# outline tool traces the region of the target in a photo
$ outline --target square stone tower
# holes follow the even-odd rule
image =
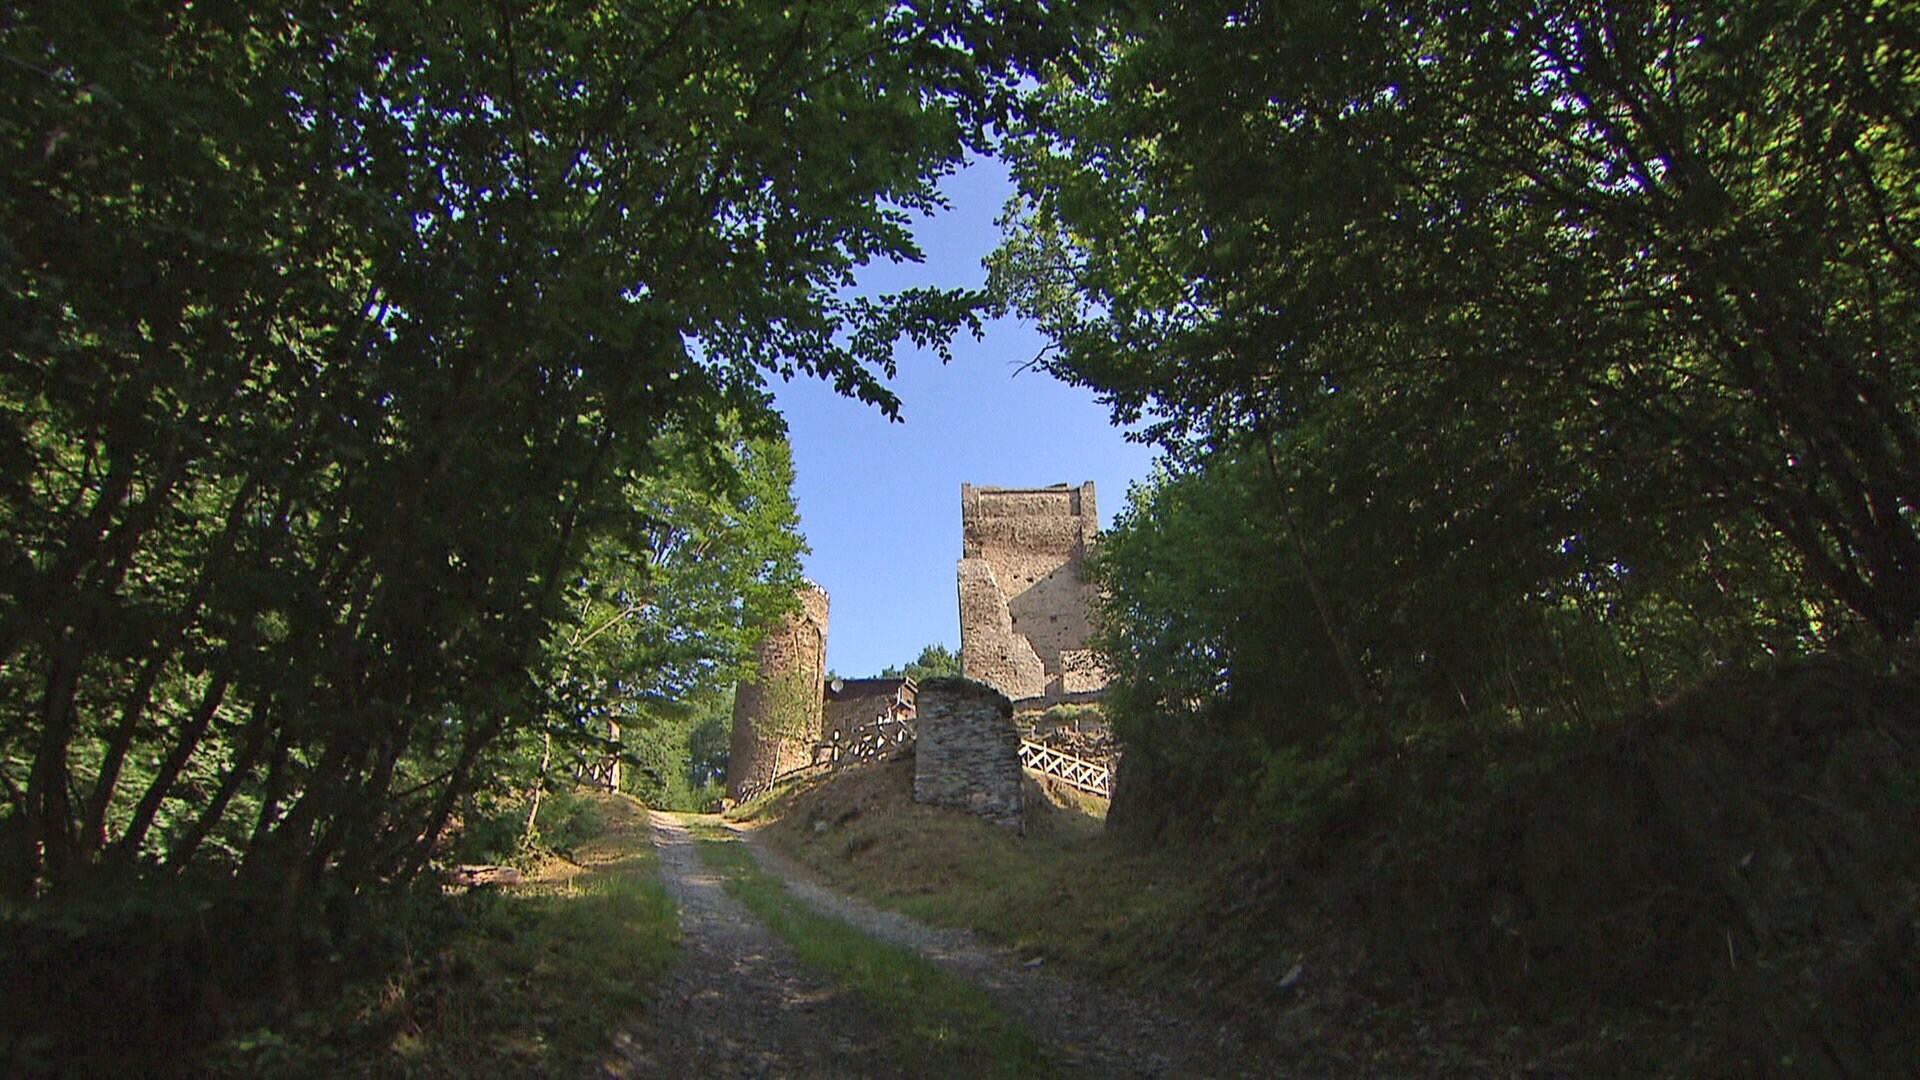
[[[964,677],[991,685],[1016,701],[1099,690],[1107,679],[1088,647],[1091,589],[1083,577],[1084,561],[1099,525],[1093,483],[1061,485],[1038,488],[1009,488],[962,485],[963,556],[957,566]]]

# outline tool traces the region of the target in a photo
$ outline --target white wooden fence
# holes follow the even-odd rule
[[[833,739],[816,744],[812,764],[777,778],[785,780],[799,773],[827,769],[846,762],[880,759],[889,756],[894,750],[916,740],[916,726],[912,720],[881,718],[856,728],[850,740],[837,734]],[[1019,751],[1020,763],[1027,770],[1047,776],[1087,793],[1110,798],[1112,789],[1112,769],[1109,761],[1083,758],[1032,740],[1022,739]]]
[[[1110,798],[1112,786],[1112,773],[1108,763],[1078,757],[1030,740],[1022,739],[1019,753],[1022,764],[1026,769],[1057,779],[1079,790]]]

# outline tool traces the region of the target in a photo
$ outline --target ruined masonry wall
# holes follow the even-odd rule
[[[1043,692],[1047,680],[1044,664],[1030,642],[1013,630],[1008,604],[990,562],[982,557],[961,559],[958,570],[963,669],[964,676],[1000,688],[1012,696],[1027,697]]]
[[[801,610],[770,631],[755,651],[759,675],[736,688],[728,768],[728,795],[737,800],[748,798],[769,786],[775,779],[812,763],[813,747],[822,737],[825,665],[829,599],[824,591],[809,581],[799,592]]]
[[[1081,575],[1098,524],[1093,483],[1032,489],[962,486],[963,555],[958,571],[964,675],[995,686],[1016,700],[1102,689],[1107,678],[1085,643],[1091,634],[1089,611],[1093,592]]]
[[[1096,692],[1106,688],[1109,677],[1098,653],[1090,649],[1068,649],[1061,650],[1060,691],[1069,695]]]
[[[918,730],[913,798],[917,802],[957,808],[986,818],[997,825],[1018,830],[1024,829],[1019,733],[1012,720],[1011,701],[991,686],[967,679],[938,678],[921,683],[918,704]]]

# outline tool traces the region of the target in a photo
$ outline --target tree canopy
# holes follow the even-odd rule
[[[1157,773],[1161,801],[1221,786],[1237,762],[1285,763],[1359,714],[1565,724],[1622,709],[1726,665],[1862,640],[1908,648],[1920,614],[1920,359],[1920,11],[1886,2],[1336,3],[1131,5],[1106,28],[1087,68],[1056,71],[1035,93],[1010,149],[1020,194],[1008,208],[991,287],[1050,338],[1040,364],[1091,389],[1170,451],[1161,473],[1139,489],[1098,559],[1118,722],[1135,772]]]
[[[970,4],[808,3],[778,6],[549,0],[504,5],[300,0],[282,5],[23,4],[0,20],[0,291],[0,703],[0,888],[15,898],[83,890],[104,876],[228,873],[245,888],[272,886],[281,929],[321,893],[344,895],[418,874],[455,809],[531,731],[723,674],[795,558],[786,464],[766,378],[815,377],[891,413],[892,346],[902,338],[938,345],[976,321],[977,295],[930,289],[872,298],[845,291],[860,264],[918,257],[907,222],[938,199],[933,183],[985,140],[1054,30],[1036,11]]]
[[[1909,635],[1920,616],[1920,430],[1916,423],[1920,167],[1911,119],[1920,85],[1920,15],[1906,5],[1875,3],[1414,3],[1255,6],[1205,3],[1140,9],[1108,35],[1099,66],[1047,85],[1014,155],[1023,192],[997,265],[1001,292],[1053,336],[1052,371],[1103,391],[1123,419],[1152,415],[1168,440],[1254,429],[1280,440],[1321,418],[1375,447],[1374,475],[1410,475],[1440,462],[1450,474],[1420,498],[1455,524],[1523,510],[1543,516],[1544,543],[1589,547],[1622,512],[1689,523],[1708,516],[1771,534],[1814,594],[1834,598],[1889,640]],[[1668,551],[1697,542],[1679,529],[1660,543]]]
[[[936,677],[958,677],[961,672],[961,660],[959,655],[942,644],[934,643],[923,648],[916,659],[901,667],[889,666],[880,673],[881,678],[911,678],[919,681]]]

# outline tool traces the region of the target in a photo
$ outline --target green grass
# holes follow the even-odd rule
[[[350,983],[331,1002],[317,1003],[270,1029],[251,1031],[229,1042],[216,1069],[231,1076],[355,1075],[421,1077],[504,1075],[588,1075],[608,1056],[609,1037],[631,1021],[678,953],[675,907],[658,880],[645,810],[624,797],[596,796],[600,832],[575,846],[571,859],[548,858],[529,874],[525,884],[495,893],[423,900],[411,913],[414,924],[391,927],[396,955],[381,976]]]
[[[1103,833],[1094,800],[1063,799],[1067,807],[1029,798],[1026,835],[1014,835],[963,813],[911,802],[911,763],[889,763],[837,772],[831,782],[798,789],[763,809],[763,835],[836,887],[931,924],[973,930],[1022,953],[1098,977],[1150,974],[1161,959],[1177,960],[1187,948],[1172,939],[1175,929],[1192,924],[1213,867],[1201,864],[1191,853],[1127,849]]]
[[[796,791],[802,791],[821,782],[823,773],[807,773],[797,777],[790,776],[776,781],[766,788],[726,811],[725,815],[730,821],[751,822],[776,813],[792,796]]]
[[[725,888],[777,934],[789,942],[803,961],[858,994],[868,1009],[891,1027],[901,1057],[923,1074],[954,1077],[1059,1075],[1062,1069],[1048,1058],[1039,1043],[1007,1019],[981,990],[950,975],[912,951],[874,939],[837,920],[817,914],[791,895],[779,880],[761,869],[742,843],[722,830],[696,826],[703,861],[725,877]]]

